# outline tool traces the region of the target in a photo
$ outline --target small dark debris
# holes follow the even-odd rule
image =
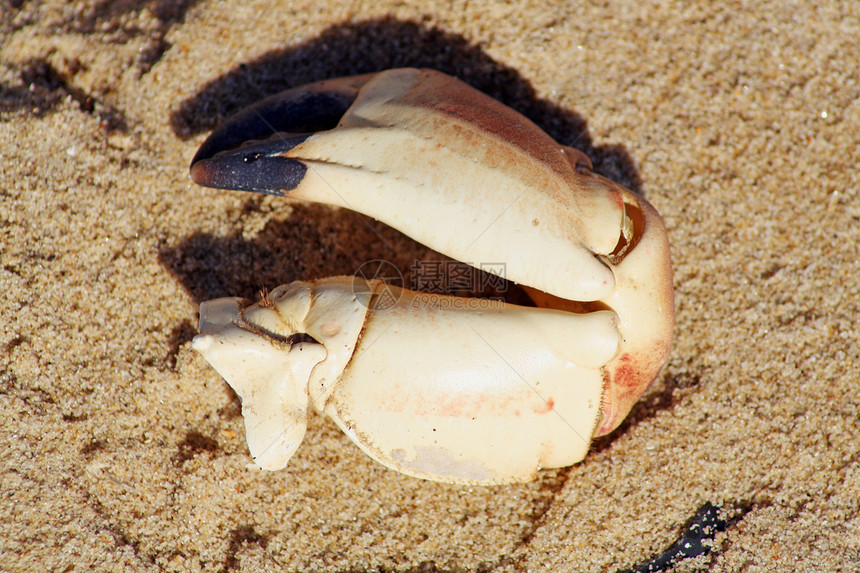
[[[230,533],[230,539],[228,549],[221,570],[223,572],[232,571],[239,568],[239,561],[237,557],[238,553],[244,545],[252,544],[256,544],[265,550],[269,541],[269,536],[257,533],[251,525],[243,525],[233,529]]]
[[[775,263],[759,275],[761,279],[766,280],[772,277],[778,273],[778,272],[784,268],[784,266],[778,263]]]
[[[178,451],[175,457],[176,462],[180,465],[201,453],[205,452],[214,453],[221,450],[217,440],[206,436],[196,431],[187,432],[184,440],[178,444]]]
[[[34,116],[42,117],[52,110],[67,97],[71,97],[83,112],[97,117],[103,129],[108,132],[119,131],[127,131],[126,121],[123,113],[82,90],[71,85],[61,72],[44,59],[33,59],[26,63],[20,71],[21,86],[15,87],[0,86],[0,112],[26,108]]]
[[[66,413],[62,415],[63,421],[72,423],[77,422],[84,421],[88,419],[88,414],[84,413],[80,414]]]
[[[711,544],[706,542],[713,540],[718,532],[725,531],[727,524],[720,516],[721,507],[706,502],[696,513],[688,523],[680,538],[676,542],[660,555],[635,569],[628,570],[624,573],[653,573],[666,571],[681,560],[710,554]]]
[[[171,44],[166,41],[161,35],[149,41],[141,50],[136,58],[136,62],[141,76],[149,72],[153,67],[171,47]]]
[[[22,335],[18,334],[6,343],[3,349],[3,353],[8,353],[24,343],[29,341],[29,339]]]
[[[696,387],[701,383],[701,377],[698,373],[682,371],[675,374],[672,379],[675,387],[681,389]]]
[[[106,449],[107,445],[106,441],[102,439],[98,439],[90,442],[81,449],[80,452],[85,458],[90,458],[94,454],[99,451]]]

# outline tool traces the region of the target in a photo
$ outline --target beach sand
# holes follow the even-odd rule
[[[126,2],[1,0],[0,16],[0,571],[579,571],[612,573],[640,566],[674,544],[698,510],[708,503],[720,508],[721,527],[708,554],[679,562],[674,571],[860,571],[860,171],[860,2],[601,2],[550,6],[543,2],[317,2],[131,0]],[[188,164],[205,135],[227,115],[267,95],[310,81],[404,66],[435,68],[460,78],[527,115],[559,141],[589,153],[597,171],[645,195],[666,219],[674,263],[677,323],[669,364],[622,426],[572,468],[542,471],[532,483],[489,487],[448,486],[398,475],[368,458],[327,419],[314,414],[304,443],[284,472],[251,471],[238,398],[189,344],[196,331],[195,303],[219,296],[247,296],[292,280],[351,273],[365,261],[384,258],[404,269],[433,253],[380,223],[346,211],[270,197],[200,188],[188,180]]]

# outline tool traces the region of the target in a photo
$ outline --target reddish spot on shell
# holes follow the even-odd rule
[[[551,396],[550,398],[548,398],[543,407],[537,408],[533,410],[536,414],[545,414],[551,412],[553,409],[555,404],[554,400]]]
[[[604,419],[596,435],[605,435],[614,429],[628,413],[633,404],[644,390],[647,383],[643,385],[643,375],[640,364],[628,353],[624,353],[618,358],[610,372],[604,372],[605,393],[602,407]]]
[[[604,373],[605,391],[602,408],[604,416],[603,422],[595,435],[599,436],[607,434],[618,426],[641,396],[654,380],[665,359],[666,351],[665,345],[660,345],[653,353],[641,352],[636,354],[624,353],[610,365],[609,371]]]
[[[616,385],[627,388],[640,385],[640,380],[634,367],[633,360],[629,353],[625,353],[618,358],[618,366],[614,369],[613,376],[613,380]]]

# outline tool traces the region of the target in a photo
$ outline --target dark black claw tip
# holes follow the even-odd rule
[[[237,149],[221,152],[212,157],[194,161],[191,166],[191,177],[194,182],[202,186],[223,189],[249,191],[283,196],[285,192],[295,188],[304,178],[307,168],[302,162],[281,156],[286,152],[305,140],[309,135],[292,136],[285,134],[276,134],[269,141],[251,143]]]

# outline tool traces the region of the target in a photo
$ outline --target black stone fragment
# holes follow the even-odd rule
[[[700,508],[689,522],[678,540],[659,556],[655,557],[637,568],[628,570],[622,573],[654,573],[666,571],[681,560],[708,554],[711,549],[710,544],[706,542],[714,539],[718,532],[725,531],[727,524],[720,516],[720,507],[707,502]]]

